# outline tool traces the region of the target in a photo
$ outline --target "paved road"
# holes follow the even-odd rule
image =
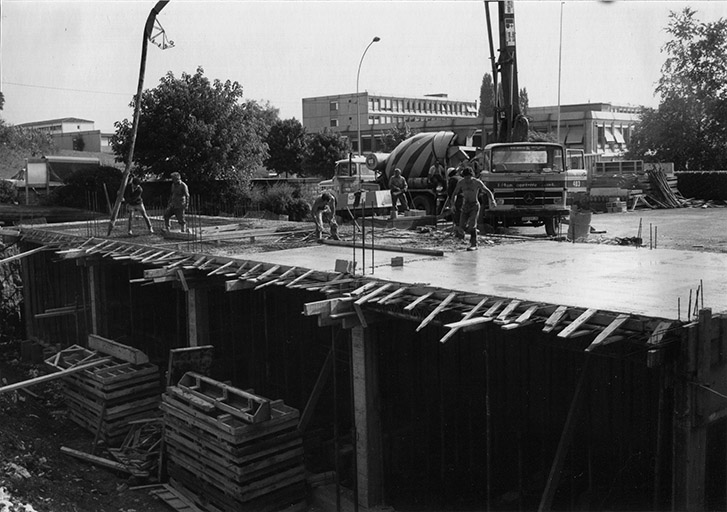
[[[650,240],[660,248],[717,252],[727,253],[727,208],[689,208],[652,210],[648,209],[638,209],[634,212],[618,213],[594,213],[590,225],[597,231],[605,231],[605,233],[590,234],[589,240],[637,237],[640,222],[641,222],[643,243],[649,248]],[[540,234],[545,230],[541,228],[517,228],[523,234]]]

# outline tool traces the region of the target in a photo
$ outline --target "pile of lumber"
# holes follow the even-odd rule
[[[653,170],[647,172],[649,183],[649,188],[644,190],[650,203],[654,203],[661,208],[677,208],[684,207],[686,202],[684,198],[679,193],[676,187],[676,177],[672,180],[668,180],[665,173],[660,170]]]
[[[148,358],[141,352],[94,335],[89,335],[89,349],[75,344],[46,359],[45,363],[53,369],[64,371],[80,365],[96,364],[83,370],[63,376],[64,391],[70,419],[96,436],[96,440],[103,440],[108,447],[119,446],[124,440],[131,427],[130,422],[148,418],[158,415],[161,387],[158,367],[148,362]]]
[[[166,462],[170,485],[200,507],[208,511],[242,510],[248,511],[305,510],[305,476],[302,440],[297,428],[299,413],[279,400],[273,401],[227,385],[194,372],[186,372],[177,385],[168,387],[162,398]]]

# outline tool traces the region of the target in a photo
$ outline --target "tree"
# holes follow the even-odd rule
[[[161,80],[157,88],[142,92],[138,130],[133,160],[141,172],[166,177],[172,172],[179,171],[187,181],[200,182],[218,179],[237,179],[261,166],[267,155],[267,147],[263,141],[272,123],[272,119],[277,118],[277,110],[250,100],[241,102],[244,88],[237,82],[215,80],[211,82],[204,75],[204,71],[200,66],[194,75],[183,73],[178,79],[169,71]],[[127,119],[116,123],[116,132],[110,141],[118,160],[127,159],[132,123]]]
[[[335,170],[335,162],[346,157],[351,150],[350,142],[347,138],[343,138],[337,133],[324,129],[322,132],[306,135],[306,141],[302,165],[303,173],[307,176],[319,176],[325,179],[331,178]]]
[[[485,73],[482,81],[480,93],[480,102],[478,115],[483,118],[486,117],[494,117],[495,101],[495,96],[494,85],[492,77],[489,73]]]
[[[298,120],[293,118],[284,120],[277,120],[272,126],[265,140],[268,147],[269,155],[264,163],[270,169],[280,173],[295,173],[300,170],[304,152],[306,130]]]
[[[671,12],[667,32],[672,37],[661,50],[667,54],[656,89],[661,98],[658,109],[644,109],[641,115],[641,123],[634,131],[629,146],[627,158],[674,162],[677,169],[727,169],[727,21],[721,19],[712,23],[700,23],[695,18],[696,11],[686,8],[680,13]]]
[[[8,178],[14,175],[25,166],[25,159],[29,157],[37,157],[53,153],[55,148],[51,135],[46,132],[6,124],[4,120],[0,119],[0,177]]]
[[[521,113],[526,116],[529,108],[529,99],[528,94],[526,88],[521,88],[519,92],[519,101]]]
[[[395,125],[395,127],[386,131],[381,137],[381,142],[385,152],[392,152],[398,145],[398,144],[416,134],[416,131],[412,131],[409,125],[405,123]]]

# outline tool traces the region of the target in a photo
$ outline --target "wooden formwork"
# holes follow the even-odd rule
[[[163,395],[161,408],[164,416],[164,435],[167,459],[167,468],[172,486],[191,499],[198,506],[209,511],[226,510],[272,511],[293,506],[302,506],[305,501],[305,475],[302,440],[297,428],[299,415],[297,410],[286,405],[281,401],[272,401],[188,371],[177,385],[169,387]]]

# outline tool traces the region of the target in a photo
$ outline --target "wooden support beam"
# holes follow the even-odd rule
[[[283,280],[290,275],[294,273],[297,268],[296,266],[291,267],[276,278],[261,284],[255,287],[255,290],[268,286],[279,283]]]
[[[128,466],[121,463],[100,457],[73,449],[68,447],[62,446],[61,448],[61,452],[100,466],[126,473],[133,473]]]
[[[463,321],[467,320],[473,316],[480,308],[484,306],[484,305],[488,299],[485,297],[476,305],[467,312],[463,317]],[[458,332],[461,327],[457,327],[455,328],[451,328],[440,340],[441,343],[445,343],[453,336]]]
[[[352,297],[354,297],[358,296],[362,294],[368,290],[376,286],[377,282],[367,282],[358,288],[346,294]]]
[[[45,246],[43,246],[18,254],[17,254],[4,259],[0,260],[0,265],[19,259],[21,259],[36,253],[47,250],[49,249]]]
[[[326,383],[331,372],[333,360],[333,351],[329,350],[326,358],[322,366],[310,395],[300,416],[297,428],[300,433],[304,433],[310,420],[313,416],[313,413]]]
[[[530,323],[530,319],[535,312],[542,306],[539,305],[533,305],[528,308],[517,318],[513,322],[503,325],[501,329],[509,330],[521,327]]]
[[[235,279],[233,280],[225,281],[225,291],[228,292],[254,288],[255,284],[252,281]]]
[[[428,292],[416,298],[413,302],[406,306],[404,308],[405,311],[411,311],[421,303],[430,297],[435,293],[433,292]]]
[[[162,250],[154,252],[148,256],[144,257],[140,262],[145,263],[150,261],[163,254],[165,252]]]
[[[377,301],[380,305],[384,305],[400,295],[406,291],[407,289],[406,287],[402,287],[395,290]]]
[[[280,265],[274,265],[264,272],[255,278],[253,279],[258,282],[274,273],[278,270],[280,269]]]
[[[556,327],[558,323],[566,313],[569,307],[561,305],[554,311],[546,321],[543,328],[543,332],[550,332]]]
[[[103,364],[112,360],[112,357],[106,357],[81,365],[72,367],[61,371],[12,384],[0,388],[0,394],[28,387],[33,385],[58,379],[70,374],[86,370]]]
[[[244,273],[238,276],[238,279],[245,279],[253,273],[263,266],[263,264],[262,263],[258,263]]]
[[[78,312],[83,310],[83,308],[79,308],[76,304],[72,306],[66,306],[58,308],[51,308],[42,313],[38,313],[33,316],[37,319],[49,318],[74,314]]]
[[[311,269],[305,272],[296,278],[286,285],[286,288],[291,288],[295,285],[300,281],[311,275],[314,271],[315,270]]]
[[[355,304],[360,306],[369,301],[381,293],[385,291],[389,288],[393,286],[393,283],[386,283],[375,290],[361,297],[355,301]]]
[[[143,351],[94,334],[88,334],[88,344],[89,348],[112,356],[118,359],[135,364],[144,364],[149,362],[149,357]]]
[[[553,498],[558,487],[561,473],[573,436],[581,406],[586,394],[585,385],[590,372],[591,361],[595,357],[588,354],[585,357],[568,413],[550,471],[543,494],[539,505],[538,512],[545,512],[550,510]]]
[[[629,314],[619,314],[608,326],[604,328],[601,332],[591,343],[585,350],[589,352],[598,346],[606,344],[610,336],[624,323],[629,319]]]
[[[514,299],[505,307],[495,320],[498,322],[504,323],[507,321],[507,317],[519,306],[522,301]]]
[[[179,269],[177,269],[177,276],[182,287],[185,292],[189,292],[189,286],[185,277],[183,270]]]
[[[235,262],[234,260],[230,260],[230,261],[211,271],[207,274],[209,276],[220,273],[225,269],[233,265]]]
[[[416,332],[418,332],[431,322],[456,296],[456,292],[452,292],[422,321],[416,329]]]
[[[660,321],[654,329],[651,334],[647,342],[649,345],[659,344],[662,340],[664,336],[670,329],[674,321]]]
[[[567,338],[571,336],[586,322],[598,311],[594,308],[589,308],[580,315],[571,323],[560,332],[556,336],[563,338]]]

